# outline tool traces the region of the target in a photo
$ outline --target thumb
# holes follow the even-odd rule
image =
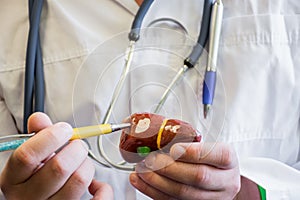
[[[112,200],[114,199],[113,190],[111,186],[109,184],[97,181],[98,180],[93,179],[93,180],[89,187],[89,191],[93,196],[92,200]]]
[[[43,129],[47,127],[52,125],[52,123],[49,117],[45,114],[40,112],[36,112],[31,115],[28,120],[28,129],[29,133],[32,132],[38,132]]]

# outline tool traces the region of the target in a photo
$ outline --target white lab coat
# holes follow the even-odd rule
[[[285,1],[275,0],[224,0],[224,16],[218,61],[218,79],[213,110],[208,120],[203,120],[201,108],[201,94],[203,71],[207,57],[206,52],[202,56],[197,67],[187,73],[183,79],[176,87],[168,99],[162,113],[189,121],[195,126],[207,141],[227,141],[235,147],[239,157],[241,173],[265,188],[267,192],[267,199],[300,199],[300,193],[300,134],[299,130],[300,92],[300,44],[300,5],[297,0]],[[41,37],[43,53],[46,89],[45,111],[54,122],[67,121],[75,127],[93,124],[101,122],[109,104],[113,89],[121,72],[125,51],[128,44],[127,35],[138,7],[133,0],[91,0],[87,1],[75,0],[71,1],[62,0],[58,1],[46,1],[41,20]],[[131,113],[139,111],[152,111],[155,104],[189,52],[198,34],[202,10],[202,1],[194,0],[185,1],[175,0],[170,1],[158,0],[146,16],[143,25],[148,26],[152,21],[162,18],[174,18],[184,26],[188,35],[182,36],[181,32],[169,32],[165,29],[155,32],[145,31],[136,52],[132,70],[116,106],[110,121],[118,122]],[[0,135],[22,132],[24,71],[28,29],[27,1],[15,0],[2,0],[0,8],[0,23],[1,27],[0,52]],[[128,173],[95,165],[97,169],[96,175],[99,180],[113,184],[116,199],[140,199],[144,198],[131,187],[128,181]],[[106,142],[105,148],[111,148],[114,155],[118,152],[117,144],[110,142],[118,136],[111,136]],[[0,155],[2,168],[9,153],[5,152]],[[90,139],[93,149],[97,151],[95,139]],[[176,42],[170,43],[174,37]]]

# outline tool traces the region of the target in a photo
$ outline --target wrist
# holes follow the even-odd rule
[[[261,200],[260,191],[257,184],[252,181],[249,179],[245,177],[241,176],[241,188],[240,190],[234,199],[235,200]]]

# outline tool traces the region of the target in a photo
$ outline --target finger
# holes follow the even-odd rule
[[[30,188],[28,196],[33,195],[39,197],[42,199],[46,199],[53,195],[59,190],[60,190],[70,177],[81,165],[85,160],[87,156],[87,150],[82,141],[80,140],[74,140],[67,145],[59,152],[53,157],[37,172],[28,180],[22,185],[26,188]],[[31,189],[32,190],[35,191],[32,195]]]
[[[145,160],[145,166],[149,169],[160,175],[164,176],[168,178],[186,185],[191,185],[197,188],[200,188],[204,190],[213,190],[215,191],[220,190],[224,190],[225,187],[229,185],[228,180],[231,180],[233,183],[233,175],[237,173],[234,172],[239,170],[235,168],[227,170],[216,168],[210,165],[202,164],[196,164],[181,162],[174,162],[170,156],[163,154],[150,154]]]
[[[63,123],[58,123],[54,125],[40,131],[40,133],[31,138],[14,151],[7,163],[7,166],[3,174],[6,181],[11,184],[16,184],[21,183],[28,179],[42,163],[58,149],[62,146],[71,138],[72,133],[72,129],[69,124]]]
[[[211,165],[220,168],[224,169],[228,169],[232,168],[236,166],[238,161],[236,154],[233,148],[229,144],[221,143],[216,143],[212,144],[208,143],[178,143],[173,145],[170,151],[170,155],[174,158],[184,162],[195,163],[199,163]]]
[[[50,198],[51,200],[72,199],[80,199],[80,198],[84,193],[87,189],[91,182],[94,175],[95,169],[93,165],[93,164],[89,158],[86,158],[86,159],[80,166],[71,176],[62,188],[55,194]]]
[[[138,190],[144,194],[152,198],[153,199],[162,199],[166,200],[168,199],[172,199],[172,197],[168,195],[153,187],[152,187],[145,182],[135,173],[131,173],[129,177],[130,183]]]
[[[39,112],[34,112],[28,119],[28,129],[29,133],[33,133],[33,132],[37,134],[42,130],[52,125],[53,125],[51,120],[45,113]],[[55,153],[52,154],[46,158],[45,159],[43,162],[47,162],[51,157],[55,155]],[[43,165],[43,163],[41,163],[35,170],[34,172],[40,169]]]
[[[33,113],[28,119],[28,130],[31,134],[31,132],[35,132],[37,133],[41,130],[46,128],[52,125],[52,123],[49,117],[45,114],[40,112],[35,112],[37,113]]]
[[[89,191],[93,196],[92,200],[113,200],[114,198],[113,191],[112,187],[108,184],[97,181],[94,179],[89,187]]]
[[[155,190],[154,191],[159,190],[160,192],[177,199],[185,199],[189,200],[200,199],[221,199],[221,192],[217,191],[203,190],[189,185],[183,184],[168,178],[160,175],[154,172],[149,172],[145,173],[137,173],[138,177],[142,180],[148,185],[148,188],[143,184],[135,184],[134,186],[138,188],[142,193],[146,192],[151,193],[148,191],[152,191],[154,190],[149,188],[149,187],[153,187]],[[145,171],[145,166],[141,163],[136,166],[136,171]],[[149,195],[153,195],[152,193]]]

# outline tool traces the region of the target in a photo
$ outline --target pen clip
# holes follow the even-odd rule
[[[210,71],[216,71],[217,60],[219,47],[219,43],[221,31],[223,15],[223,5],[221,0],[216,0],[213,5],[212,9],[210,26],[209,41],[209,45],[207,69],[205,70]]]

